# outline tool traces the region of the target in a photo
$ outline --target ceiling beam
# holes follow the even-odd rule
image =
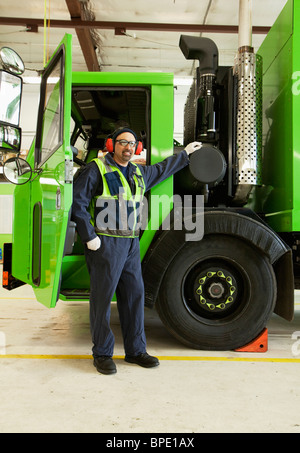
[[[70,20],[57,20],[51,19],[50,26],[54,28],[60,28],[91,29],[111,29],[117,31],[117,33],[124,33],[128,30],[152,31],[185,32],[222,33],[238,33],[238,26],[224,25],[192,24],[181,24],[159,23],[127,22],[105,21],[86,21],[79,18],[74,18]],[[0,17],[0,25],[31,26],[39,26],[43,27],[44,23],[44,19],[21,18],[17,17]],[[267,34],[271,27],[263,26],[253,26],[252,29],[253,34]]]
[[[81,28],[75,27],[76,34],[81,47],[82,51],[87,67],[88,71],[100,71],[100,68],[97,57],[94,44],[91,36],[89,28]],[[67,7],[70,13],[71,23],[75,20],[84,21],[82,10],[81,2],[78,0],[66,0]],[[51,25],[52,19],[50,22],[50,27]]]

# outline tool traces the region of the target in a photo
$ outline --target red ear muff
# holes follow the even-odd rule
[[[113,142],[112,138],[108,138],[105,143],[105,147],[108,152],[112,153],[114,149]]]
[[[138,141],[137,144],[135,154],[138,155],[143,151],[143,143],[140,141]]]
[[[113,140],[112,138],[107,138],[105,143],[105,147],[107,151],[111,153],[114,151],[114,147]],[[143,143],[140,141],[138,141],[136,147],[135,154],[138,155],[143,151]]]

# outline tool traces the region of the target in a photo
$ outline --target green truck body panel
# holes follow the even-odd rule
[[[263,147],[264,151],[263,168],[263,186],[256,189],[254,198],[255,202],[254,207],[257,212],[263,212],[269,225],[277,232],[287,232],[300,231],[300,181],[298,176],[300,172],[300,139],[299,128],[300,106],[300,92],[298,88],[300,76],[300,2],[289,0],[257,52],[263,57]]]

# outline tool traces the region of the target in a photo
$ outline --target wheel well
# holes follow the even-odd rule
[[[274,312],[289,321],[293,319],[294,307],[294,280],[293,275],[292,252],[290,248],[283,242],[279,236],[252,211],[243,208],[239,209],[217,210],[204,211],[204,234],[223,234],[238,237],[248,242],[266,254],[274,269],[277,281],[277,300]],[[185,230],[174,230],[171,223],[171,230],[158,232],[156,237],[149,249],[142,263],[145,288],[145,305],[151,308],[154,306],[165,272],[171,262],[180,251],[185,244]]]

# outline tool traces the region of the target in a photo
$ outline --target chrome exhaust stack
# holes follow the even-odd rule
[[[233,69],[233,74],[237,81],[236,98],[237,113],[236,114],[236,146],[235,183],[237,187],[234,199],[235,202],[242,203],[246,202],[253,185],[261,185],[262,137],[262,61],[261,57],[255,54],[252,45],[252,0],[240,0],[239,5],[239,45]]]

